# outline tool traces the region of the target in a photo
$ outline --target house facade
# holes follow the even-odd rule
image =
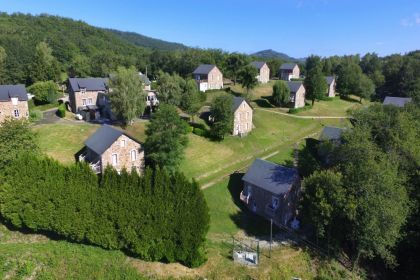
[[[111,115],[109,108],[109,103],[107,95],[109,91],[108,86],[108,78],[69,78],[69,100],[72,112],[75,113],[80,113],[84,116],[86,120],[90,120],[99,118],[101,114],[106,114]]]
[[[22,119],[28,119],[29,115],[28,102],[28,95],[26,89],[24,85],[0,85],[0,124],[7,118]]]
[[[194,70],[193,74],[196,81],[198,87],[201,92],[204,92],[208,90],[222,89],[223,87],[223,75],[221,71],[217,68],[217,66],[209,64],[202,64]]]
[[[399,107],[404,107],[406,104],[411,102],[412,100],[412,98],[395,97],[387,96],[386,96],[383,102],[383,105],[391,105]]]
[[[242,179],[244,185],[243,190],[240,194],[240,199],[246,206],[249,210],[263,217],[268,220],[272,219],[275,224],[280,225],[287,225],[296,215],[296,210],[298,198],[300,190],[300,181],[297,169],[275,164],[261,159],[256,159],[252,164]]]
[[[329,76],[325,77],[328,86],[327,91],[327,96],[330,97],[335,97],[336,81],[336,80],[334,76]]]
[[[290,102],[290,106],[293,108],[301,108],[305,106],[305,97],[306,91],[302,81],[288,81],[287,84],[289,88],[290,92],[290,96],[289,98]]]
[[[300,76],[300,71],[299,66],[295,63],[285,63],[281,65],[279,69],[279,78],[282,80],[289,81],[292,79],[298,79]]]
[[[263,84],[268,83],[270,78],[270,70],[268,66],[265,62],[261,62],[255,61],[250,63],[252,64],[251,65],[257,69],[258,73],[257,77],[256,77],[258,81],[259,82]]]
[[[234,97],[233,100],[232,111],[234,115],[234,119],[233,130],[232,135],[236,136],[238,135],[242,136],[247,134],[252,131],[253,127],[253,121],[252,123],[253,113],[253,109],[246,100],[240,97]]]
[[[108,125],[103,125],[87,140],[85,142],[84,152],[79,157],[79,161],[83,161],[87,162],[95,173],[99,174],[103,172],[108,165],[120,172],[124,169],[128,171],[134,171],[141,173],[144,167],[144,154],[143,145],[138,141],[127,135],[121,131]]]

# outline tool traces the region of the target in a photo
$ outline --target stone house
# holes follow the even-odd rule
[[[328,76],[326,77],[325,78],[328,86],[327,91],[327,96],[330,97],[335,97],[336,80],[334,76]]]
[[[236,136],[238,135],[242,136],[248,134],[253,128],[253,124],[252,120],[253,116],[253,109],[248,102],[244,99],[240,97],[233,97],[232,110],[234,117],[233,130],[232,135]]]
[[[151,82],[147,76],[148,75],[146,75],[141,72],[139,72],[139,76],[141,81],[142,81],[143,85],[144,85],[143,90],[146,91],[146,92],[151,90]]]
[[[242,178],[244,185],[243,190],[240,194],[240,199],[246,206],[250,210],[268,220],[273,219],[273,223],[280,225],[287,225],[296,214],[296,210],[300,188],[300,180],[297,169],[284,166],[260,159],[256,159]]]
[[[223,87],[223,75],[221,71],[217,68],[217,66],[209,64],[202,64],[194,70],[193,74],[195,79],[197,83],[197,85],[200,91],[204,92],[208,90],[222,89]]]
[[[9,117],[17,119],[28,119],[29,115],[28,102],[28,95],[26,89],[24,85],[0,85],[0,123],[2,123],[5,119]]]
[[[257,69],[258,73],[257,77],[256,77],[258,81],[259,82],[263,84],[268,83],[270,78],[270,70],[267,64],[268,63],[263,62],[255,61],[253,62],[251,62],[250,66],[251,65]]]
[[[106,117],[110,117],[111,115],[107,94],[109,91],[107,78],[69,78],[68,85],[69,83],[69,100],[72,112],[82,114],[86,120],[91,120],[98,119],[102,115]]]
[[[383,102],[383,105],[393,105],[399,107],[404,107],[406,104],[411,102],[412,100],[412,98],[395,97],[387,96],[386,96]]]
[[[290,92],[290,96],[289,98],[291,107],[294,108],[300,108],[305,106],[305,96],[306,92],[302,81],[288,81],[287,84],[289,88]]]
[[[292,79],[296,79],[300,78],[300,71],[299,66],[295,63],[285,63],[281,65],[279,69],[279,78],[282,80],[289,81]]]
[[[94,172],[98,174],[103,172],[108,165],[120,172],[125,168],[129,172],[134,170],[139,173],[141,173],[144,167],[144,155],[143,144],[119,130],[109,125],[103,125],[90,137],[85,142],[85,147],[83,151],[79,156],[79,161],[83,161],[88,162]]]

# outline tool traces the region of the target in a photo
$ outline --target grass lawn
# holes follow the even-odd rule
[[[74,155],[84,146],[84,142],[99,126],[86,123],[76,123],[74,124],[46,124],[34,126],[34,130],[38,136],[38,144],[43,152],[64,164],[74,163],[75,159]]]
[[[28,106],[30,111],[35,110],[45,111],[46,110],[58,107],[60,105],[57,103],[46,104],[40,105],[35,105],[34,101],[33,99],[28,101]]]

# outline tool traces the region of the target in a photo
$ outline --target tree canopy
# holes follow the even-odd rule
[[[222,95],[215,98],[211,107],[211,117],[213,118],[213,122],[210,133],[214,138],[219,140],[224,139],[225,135],[229,133],[233,130],[233,111],[232,113],[233,100],[232,96],[228,95]]]
[[[288,104],[289,103],[290,91],[289,87],[287,85],[284,81],[279,80],[278,82],[277,80],[273,86],[272,100],[273,102],[276,106],[284,106]]]

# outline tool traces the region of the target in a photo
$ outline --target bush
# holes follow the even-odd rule
[[[66,114],[66,108],[64,103],[63,103],[61,104],[60,104],[57,111],[57,115],[62,118],[64,118]]]
[[[42,119],[43,117],[43,113],[39,110],[31,110],[29,116],[30,121],[32,122],[36,122]]]
[[[118,249],[148,261],[178,262],[192,267],[202,264],[205,260],[204,250],[205,240],[209,226],[208,208],[203,194],[199,186],[195,181],[191,182],[183,175],[177,172],[171,174],[159,168],[155,170],[146,169],[142,177],[135,172],[130,174],[124,171],[120,175],[111,168],[107,168],[99,181],[87,164],[64,166],[49,158],[40,158],[29,153],[22,154],[0,171],[1,180],[0,187],[0,213],[3,219],[14,226],[23,229],[27,229],[37,232],[49,232],[72,241],[92,244],[108,249]]]
[[[58,87],[54,81],[47,81],[45,82],[37,82],[28,88],[28,91],[35,96],[34,98],[37,104],[38,103],[45,104],[52,103],[56,102],[60,95],[58,91]]]
[[[188,133],[192,133],[194,128],[194,127],[190,125],[189,127],[188,125]]]
[[[207,130],[204,130],[200,128],[194,128],[193,131],[193,133],[199,136],[206,137],[208,134]]]
[[[205,124],[201,123],[190,123],[190,125],[194,128],[198,128],[204,130],[208,129],[207,128]]]

